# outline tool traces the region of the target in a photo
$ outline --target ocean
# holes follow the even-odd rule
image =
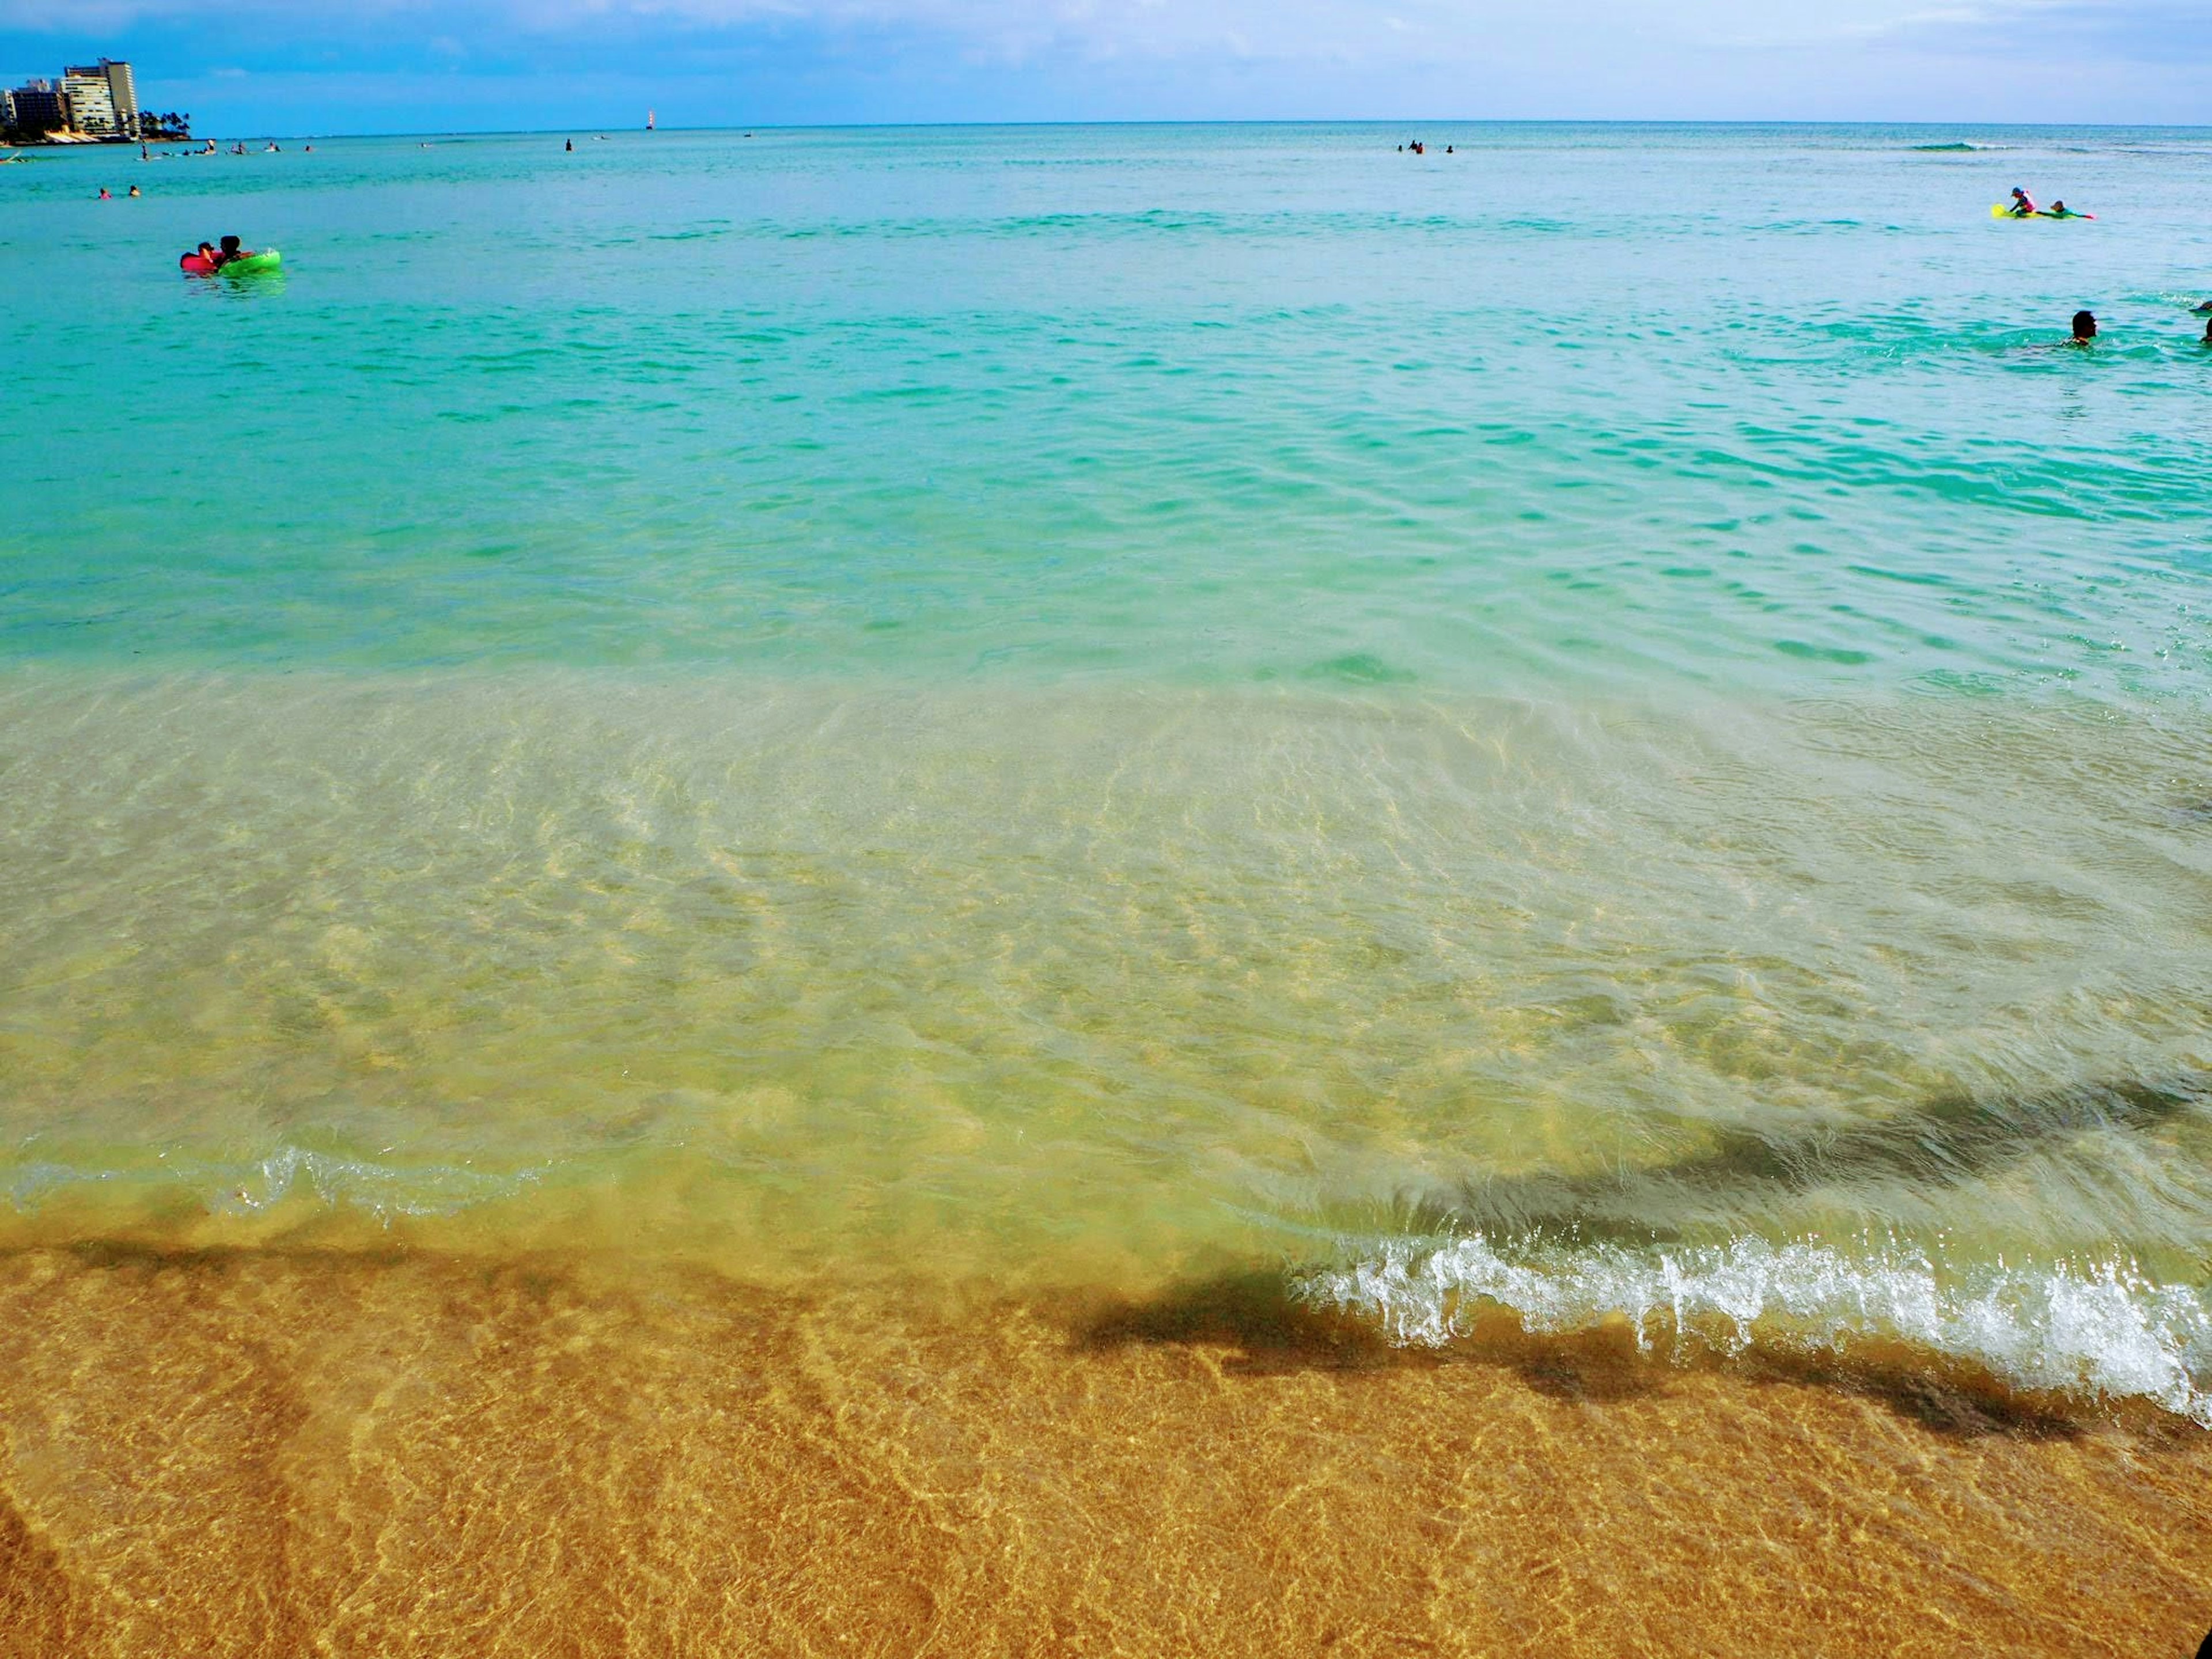
[[[0,171],[0,1554],[58,1650],[644,1651],[1437,1650],[1894,1652],[2002,1638],[2021,1651],[2185,1650],[2212,1613],[2212,131],[1417,124],[671,132],[316,140],[236,158],[45,151]],[[176,256],[225,232],[284,253],[281,273],[189,279]],[[2014,184],[2095,221],[1993,221]]]

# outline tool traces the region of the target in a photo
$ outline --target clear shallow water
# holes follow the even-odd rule
[[[763,1274],[916,1267],[1028,1285],[1153,1283],[1219,1261],[1287,1261],[1306,1293],[1431,1342],[1500,1304],[1547,1330],[1626,1319],[1654,1341],[1815,1346],[1893,1340],[2011,1378],[2206,1413],[2212,1375],[2212,1139],[2205,1102],[2212,764],[2206,741],[2212,362],[2187,307],[2212,289],[2212,138],[2186,132],[1431,128],[1424,159],[1379,129],[1127,129],[721,135],[319,143],[314,154],[156,162],[51,154],[0,172],[1,337],[15,376],[0,561],[0,1176],[23,1237],[283,1237],[359,1224],[489,1249],[573,1240]],[[281,279],[189,283],[175,252],[228,228],[287,253]],[[2095,224],[1997,224],[1986,209],[2015,181],[2098,212]],[[2086,303],[2108,331],[2092,354],[2045,349]]]

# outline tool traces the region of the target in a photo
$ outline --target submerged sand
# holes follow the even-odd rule
[[[1443,1356],[1409,1356],[1279,1298],[1266,1275],[1225,1274],[1138,1302],[1084,1295],[1012,1301],[890,1285],[762,1288],[691,1268],[608,1274],[590,1261],[270,1249],[191,1251],[23,1249],[0,1261],[0,1651],[11,1655],[508,1654],[2185,1654],[2212,1622],[2212,1435],[2165,1416],[2098,1417],[1866,1356],[1849,1365],[1672,1364],[1595,1334],[1571,1343],[1498,1337]]]

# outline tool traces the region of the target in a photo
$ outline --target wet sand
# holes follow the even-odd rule
[[[590,1261],[279,1248],[188,1252],[82,1247],[20,1249],[0,1260],[0,1652],[12,1655],[485,1654],[2188,1654],[2212,1621],[2212,1435],[2155,1414],[2100,1418],[1863,1354],[1846,1366],[1666,1363],[1598,1334],[1572,1344],[1497,1336],[1446,1356],[1411,1356],[1282,1299],[1267,1275],[1229,1273],[1139,1300],[1072,1294],[1019,1303],[890,1285],[761,1288],[696,1269],[606,1273]]]

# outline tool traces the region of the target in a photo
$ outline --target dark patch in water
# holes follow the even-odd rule
[[[1378,1328],[1337,1310],[1322,1308],[1297,1297],[1285,1270],[1235,1270],[1184,1282],[1141,1302],[1116,1298],[1079,1321],[1078,1344],[1087,1349],[1106,1349],[1130,1344],[1227,1346],[1239,1351],[1231,1370],[1269,1373],[1312,1369],[1358,1369],[1378,1365],[1432,1363],[1434,1357],[1390,1346]]]
[[[1407,683],[1415,678],[1412,672],[1393,667],[1378,657],[1368,653],[1353,653],[1322,661],[1306,670],[1304,677],[1310,679],[1333,679],[1366,684]]]
[[[1766,1195],[1902,1178],[1918,1183],[1954,1186],[1984,1176],[2057,1141],[2099,1131],[2145,1132],[2205,1102],[2206,1082],[2198,1079],[2162,1085],[2127,1080],[2017,1098],[1936,1097],[1916,1110],[1882,1120],[1790,1137],[1726,1130],[1698,1152],[1659,1166],[1601,1176],[1494,1178],[1465,1184],[1451,1198],[1419,1206],[1437,1224],[1509,1237],[1536,1232],[1655,1242],[1681,1237],[1677,1218],[1688,1210],[1752,1203]]]

